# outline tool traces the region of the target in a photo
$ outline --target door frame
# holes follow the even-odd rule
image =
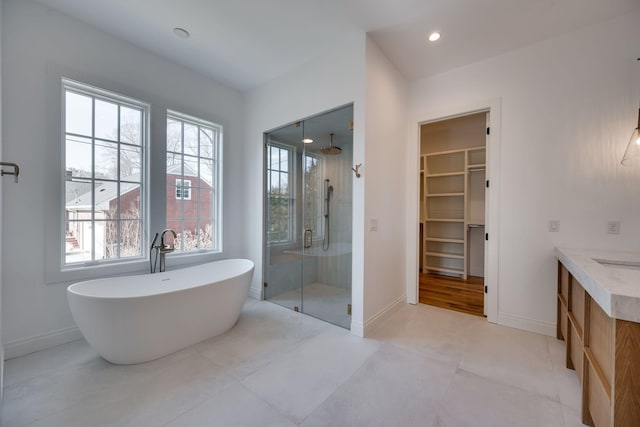
[[[485,194],[486,212],[485,231],[490,237],[485,243],[485,285],[487,289],[485,300],[488,321],[494,323],[498,322],[499,281],[499,205],[501,142],[501,98],[495,98],[466,105],[431,111],[421,112],[413,115],[409,122],[409,142],[407,152],[407,216],[406,273],[407,281],[406,285],[407,303],[417,304],[419,288],[419,234],[420,214],[419,193],[420,165],[420,125],[483,112],[489,113],[490,136],[487,140],[486,178],[490,183]]]

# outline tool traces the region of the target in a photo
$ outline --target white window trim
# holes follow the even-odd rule
[[[191,180],[183,179],[175,179],[175,199],[180,200],[191,200],[191,191],[192,189]],[[186,193],[188,196],[184,197],[183,193]]]
[[[296,205],[297,201],[296,195],[297,189],[295,185],[296,183],[296,174],[298,173],[296,161],[297,155],[297,147],[273,141],[272,141],[267,144],[287,151],[289,159],[288,160],[289,168],[287,172],[289,176],[289,199],[290,218],[288,226],[289,230],[289,239],[280,241],[267,242],[267,246],[274,248],[291,246],[296,243],[297,217],[296,211],[297,207]],[[268,175],[272,170],[274,171],[281,172],[282,171],[271,169],[269,164],[267,164],[265,170]],[[265,183],[268,183],[270,177],[265,177]],[[269,196],[270,192],[267,188],[267,199]]]
[[[61,114],[60,130],[61,162],[59,169],[61,194],[64,192],[66,179],[66,94],[67,90],[107,101],[114,101],[143,111],[142,118],[143,122],[142,127],[143,133],[141,143],[142,150],[141,181],[141,190],[140,201],[142,209],[140,213],[142,254],[138,256],[121,258],[98,260],[66,264],[66,241],[64,237],[66,228],[65,217],[66,202],[65,197],[61,196],[59,202],[60,221],[58,231],[59,248],[58,269],[61,273],[91,268],[99,271],[103,265],[105,270],[116,264],[121,265],[128,265],[138,264],[148,257],[147,238],[149,231],[149,212],[148,208],[150,199],[149,182],[149,157],[150,113],[151,107],[148,103],[110,91],[63,77],[61,81],[60,90],[61,98],[60,102]]]
[[[187,251],[177,251],[169,254],[169,258],[188,258],[198,254],[218,254],[223,252],[223,226],[224,222],[222,205],[223,203],[223,170],[224,166],[223,153],[224,139],[223,126],[200,118],[189,115],[173,110],[168,109],[166,113],[165,122],[171,118],[184,122],[212,129],[217,133],[217,140],[214,148],[213,159],[217,164],[214,171],[213,182],[218,184],[212,186],[212,201],[211,218],[213,222],[215,241],[212,242],[212,247],[207,248],[203,248]],[[167,220],[165,210],[165,224]],[[167,151],[165,147],[165,159]],[[166,172],[166,162],[164,166]]]
[[[156,152],[155,146],[148,145],[145,153],[146,169],[143,173],[144,179],[148,183],[145,199],[147,210],[143,225],[144,257],[133,259],[108,260],[100,264],[92,265],[76,264],[63,268],[65,257],[65,241],[60,238],[65,227],[64,172],[65,158],[63,143],[65,139],[64,94],[63,81],[74,83],[83,81],[79,84],[110,95],[125,93],[131,93],[147,107],[149,114],[146,119],[144,130],[146,135],[151,136],[151,126],[158,135],[154,137],[158,142],[165,142],[166,113],[170,111],[162,101],[156,100],[151,103],[146,102],[147,99],[155,100],[154,95],[138,91],[129,92],[130,86],[114,83],[109,79],[87,79],[82,75],[74,75],[74,71],[67,70],[67,74],[55,70],[47,76],[47,85],[50,95],[47,100],[48,110],[55,112],[56,116],[46,124],[50,133],[58,136],[59,140],[47,149],[47,155],[56,160],[46,164],[46,172],[48,176],[62,176],[59,180],[55,179],[46,185],[45,197],[49,206],[56,207],[46,219],[44,236],[45,242],[44,260],[45,264],[45,284],[53,286],[66,285],[79,281],[108,277],[149,273],[149,246],[153,232],[161,231],[166,221],[165,210],[152,211],[151,198],[153,193],[154,200],[161,201],[166,197],[166,179],[159,189],[150,179],[154,176],[165,176],[166,165],[163,161],[156,164],[151,163],[152,154]],[[221,259],[224,255],[223,246],[223,200],[224,140],[223,125],[218,128],[219,151],[218,156],[220,165],[218,169],[219,201],[217,208],[220,228],[219,237],[219,251],[215,252],[206,250],[168,254],[168,268],[173,269]],[[129,96],[119,95],[124,99],[131,99]]]
[[[312,234],[312,241],[318,241],[323,240],[324,236],[324,222],[322,212],[324,202],[322,193],[323,189],[322,182],[316,184],[319,185],[320,195],[320,199],[318,200],[320,213],[319,211],[317,228],[316,232]],[[326,175],[325,170],[325,165],[324,158],[317,155],[317,153],[306,152],[302,153],[303,163],[303,169],[302,173],[304,173],[304,169],[306,166],[304,163],[304,157],[308,157],[316,160],[320,168],[320,175],[321,177]],[[320,177],[320,181],[323,179]]]

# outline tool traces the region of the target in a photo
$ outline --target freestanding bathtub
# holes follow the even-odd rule
[[[228,259],[155,274],[99,279],[75,283],[67,288],[67,297],[74,320],[90,345],[105,359],[114,364],[134,364],[150,361],[225,332],[235,325],[247,297],[254,268],[253,261],[240,259]]]

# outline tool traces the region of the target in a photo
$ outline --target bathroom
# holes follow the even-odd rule
[[[108,274],[104,269],[93,274],[59,270],[59,219],[54,214],[60,205],[62,183],[49,177],[58,176],[60,123],[59,83],[62,76],[146,100],[152,105],[150,127],[153,138],[150,163],[164,165],[163,142],[165,110],[176,110],[220,124],[224,130],[223,254],[167,258],[171,267],[220,258],[242,257],[255,261],[257,273],[264,270],[263,133],[345,105],[353,105],[352,160],[348,168],[361,164],[359,179],[352,172],[351,335],[364,336],[398,307],[416,301],[417,266],[418,204],[418,123],[490,108],[492,136],[501,143],[493,161],[494,208],[500,223],[492,232],[500,246],[489,263],[496,281],[490,284],[488,321],[550,336],[555,335],[555,246],[569,244],[637,251],[639,201],[635,194],[640,169],[618,168],[622,142],[628,140],[627,122],[636,121],[638,84],[631,59],[638,37],[636,11],[593,27],[571,30],[565,35],[419,81],[408,82],[369,35],[357,32],[340,38],[339,48],[244,91],[222,84],[35,1],[2,1],[2,35],[3,161],[17,162],[22,170],[17,185],[6,175],[2,181],[2,329],[5,357],[10,358],[61,345],[81,338],[68,309],[65,291],[67,284]],[[149,229],[155,232],[165,228],[163,203],[151,201]],[[249,291],[252,301],[266,297],[262,274],[255,274]],[[147,262],[122,266],[117,273],[122,275],[146,270]],[[621,221],[620,235],[605,234],[606,220]],[[148,170],[151,181],[163,182],[162,168]],[[179,52],[183,40],[167,39],[167,45]],[[559,232],[548,232],[548,221],[559,221]],[[334,184],[334,195],[343,188]]]

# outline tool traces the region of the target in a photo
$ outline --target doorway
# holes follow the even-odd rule
[[[482,112],[423,124],[420,127],[420,203],[419,275],[418,302],[480,316],[486,316],[485,290],[486,238],[485,222],[487,206],[485,189],[488,184],[486,172],[489,112]]]
[[[265,222],[264,299],[348,329],[351,325],[352,207],[353,105],[338,109],[280,127],[265,134],[265,180],[264,199]]]

